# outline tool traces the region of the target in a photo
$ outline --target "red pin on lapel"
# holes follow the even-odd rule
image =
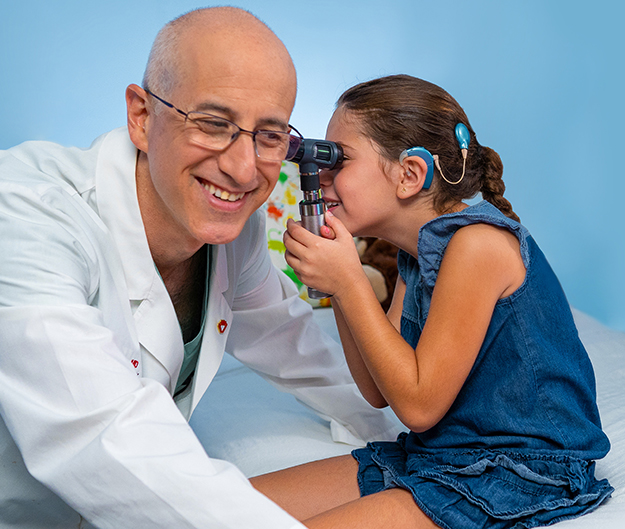
[[[138,367],[139,363],[136,359],[132,359],[134,360],[131,360],[132,365],[136,368]]]
[[[223,319],[218,322],[217,327],[220,334],[223,334],[225,331],[228,325],[228,322],[225,320]]]

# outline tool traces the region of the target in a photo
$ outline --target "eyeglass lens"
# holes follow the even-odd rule
[[[237,125],[225,119],[197,112],[190,112],[186,118],[194,126],[195,133],[192,137],[195,142],[207,147],[219,150],[224,149],[238,138],[242,130]],[[249,134],[253,136],[257,156],[262,159],[274,161],[281,161],[293,156],[299,147],[301,142],[300,138],[287,132],[259,130]]]

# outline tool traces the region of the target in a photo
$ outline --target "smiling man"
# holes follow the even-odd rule
[[[296,95],[296,75],[290,56],[278,38],[253,15],[235,8],[211,8],[191,12],[163,27],[153,46],[142,87],[132,84],[127,89],[128,126],[99,137],[88,150],[68,148],[45,142],[29,142],[0,153],[0,469],[0,526],[37,529],[150,527],[273,528],[302,526],[254,489],[234,465],[209,458],[186,422],[217,371],[225,350],[332,421],[337,440],[392,438],[394,424],[364,402],[348,373],[337,345],[311,324],[311,309],[298,296],[293,283],[271,266],[260,208],[274,187],[283,161],[302,140],[288,123]]]

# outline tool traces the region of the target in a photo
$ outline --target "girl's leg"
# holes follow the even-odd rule
[[[344,504],[360,498],[360,493],[357,481],[358,462],[350,455],[345,455],[313,462],[255,477],[250,480],[253,486],[280,506],[298,520],[304,520]]]
[[[303,521],[304,525],[310,529],[386,529],[390,528],[399,529],[434,529],[439,527],[419,509],[410,493],[403,489],[396,488],[369,495]]]
[[[428,529],[437,527],[417,506],[409,492],[398,488],[377,493],[361,498],[357,480],[358,464],[351,454],[313,462],[260,476],[251,479],[252,485],[257,489],[311,529],[386,529],[390,527],[401,529]]]

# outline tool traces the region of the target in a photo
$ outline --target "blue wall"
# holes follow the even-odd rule
[[[299,73],[299,95],[292,121],[306,136],[323,136],[336,97],[347,87],[369,78],[394,73],[409,73],[442,85],[463,105],[482,144],[498,150],[504,162],[508,198],[547,255],[560,278],[572,304],[613,327],[625,330],[625,225],[622,212],[625,189],[622,166],[624,147],[623,71],[625,46],[620,36],[625,13],[622,2],[530,1],[453,1],[383,0],[294,2],[283,0],[239,0],[237,4],[254,12],[275,30],[290,50]],[[172,18],[199,5],[181,0],[110,0],[99,3],[75,0],[3,2],[0,6],[0,148],[6,148],[28,139],[47,139],[85,147],[99,134],[125,123],[124,90],[128,83],[140,81],[150,45],[159,27]]]

